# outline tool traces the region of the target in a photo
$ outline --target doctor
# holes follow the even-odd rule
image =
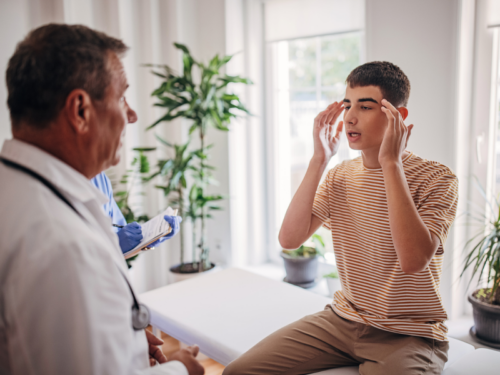
[[[111,374],[121,375],[134,374],[203,374],[203,368],[195,359],[198,349],[193,347],[178,351],[166,359],[157,346],[161,341],[146,336],[143,328],[147,323],[147,313],[137,300],[127,280],[126,265],[110,220],[103,212],[102,205],[108,200],[88,180],[119,161],[122,135],[126,124],[137,121],[136,113],[128,106],[125,95],[128,84],[120,58],[128,48],[121,41],[83,26],[50,24],[34,30],[19,44],[9,62],[6,77],[13,139],[4,142],[0,155],[0,210],[4,219],[0,228],[0,374],[24,375]],[[165,362],[158,366],[150,367],[150,355],[152,361]]]

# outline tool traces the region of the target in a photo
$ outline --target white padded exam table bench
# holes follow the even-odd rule
[[[322,310],[332,300],[286,283],[273,280],[236,268],[230,268],[223,271],[200,276],[173,284],[144,293],[140,297],[141,302],[147,305],[151,311],[151,324],[162,331],[188,345],[198,344],[201,352],[225,366],[245,352],[262,339],[278,329],[305,316]],[[470,375],[474,374],[489,375],[500,375],[500,353],[483,349],[475,350],[472,345],[450,338],[449,360],[442,375]],[[358,367],[345,367],[320,372],[316,375],[351,375],[358,374]],[[483,364],[485,370],[479,370]]]

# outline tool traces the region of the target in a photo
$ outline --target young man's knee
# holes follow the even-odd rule
[[[224,370],[222,375],[239,375],[244,374],[244,369],[242,365],[241,367],[240,360],[239,362],[237,358],[236,360],[232,361]]]

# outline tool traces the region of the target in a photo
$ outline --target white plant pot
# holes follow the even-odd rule
[[[327,277],[329,278],[324,278],[326,279],[329,292],[329,296],[332,297],[336,291],[341,290],[341,284],[339,278],[331,278]]]
[[[177,282],[182,281],[202,275],[207,275],[205,274],[217,272],[221,270],[221,267],[220,267],[216,265],[216,266],[209,270],[199,273],[179,273],[173,272],[169,270],[168,273],[168,280],[169,284]]]

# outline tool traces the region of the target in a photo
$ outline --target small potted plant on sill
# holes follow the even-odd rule
[[[470,282],[477,274],[479,282],[485,282],[484,287],[475,290],[468,298],[473,308],[474,325],[470,331],[471,336],[482,344],[500,349],[500,207],[498,204],[495,211],[491,205],[490,206],[496,217],[488,224],[486,230],[484,226],[480,233],[471,239],[468,244],[476,242],[472,249],[467,254],[463,270],[461,276],[462,277],[467,269],[472,268],[472,273],[470,276]]]
[[[293,250],[282,249],[281,256],[283,258],[286,272],[285,281],[294,285],[306,288],[313,287],[316,283],[318,272],[318,257],[323,256],[325,244],[321,236],[317,234],[313,234],[309,240],[307,241],[297,249]]]
[[[333,271],[333,272],[323,275],[323,276],[326,280],[329,292],[329,296],[332,298],[336,291],[341,289],[341,286],[339,276],[337,271]]]

